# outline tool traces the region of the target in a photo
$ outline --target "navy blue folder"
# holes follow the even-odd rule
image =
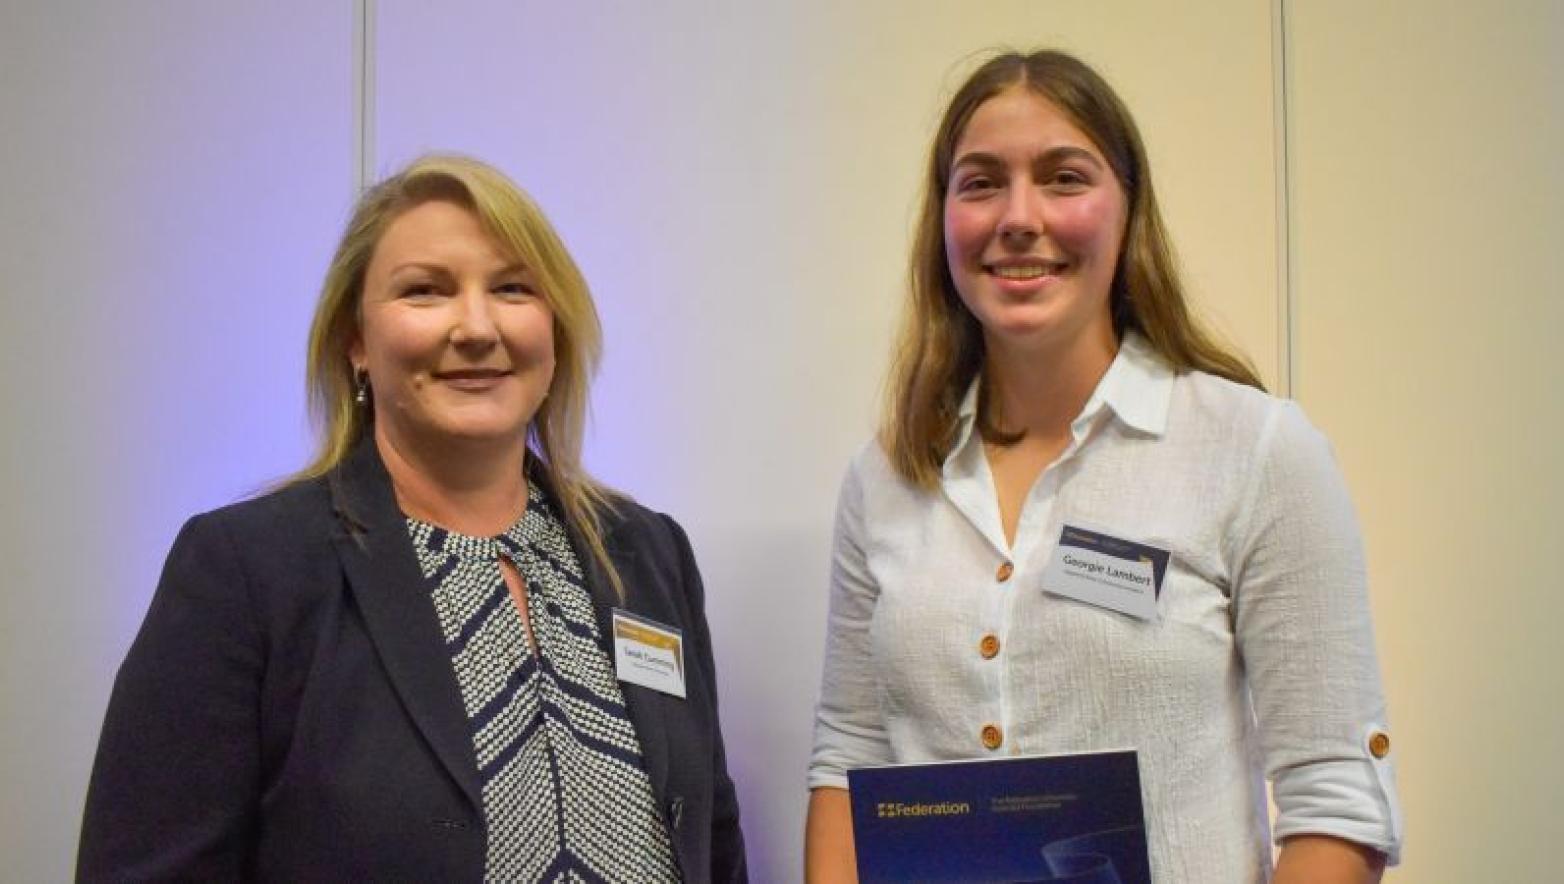
[[[1138,767],[1133,750],[882,766],[853,769],[848,773],[859,878],[865,884],[880,882],[1068,882],[1080,884],[1149,884],[1150,878]]]

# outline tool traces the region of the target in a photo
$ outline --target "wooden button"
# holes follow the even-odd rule
[[[1000,642],[996,635],[988,634],[982,637],[979,648],[981,656],[985,659],[992,659],[999,653],[1000,647]]]
[[[1377,759],[1382,759],[1388,755],[1390,750],[1390,739],[1387,733],[1380,731],[1375,731],[1370,737],[1368,743],[1368,747],[1371,754]]]
[[[1004,582],[1008,580],[1013,573],[1014,568],[1011,562],[1007,561],[1001,564],[998,569],[996,575],[996,579],[1000,582]]]
[[[989,724],[983,727],[981,733],[981,739],[984,746],[990,750],[998,749],[1003,744],[1003,737],[1001,729],[997,725]]]

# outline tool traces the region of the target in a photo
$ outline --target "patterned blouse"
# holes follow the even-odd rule
[[[638,740],[609,657],[600,643],[600,632],[582,570],[560,518],[534,482],[525,514],[507,532],[492,539],[461,535],[409,517],[407,525],[443,631],[472,732],[487,830],[486,880],[514,882],[678,882],[669,834],[657,812]],[[502,555],[525,581],[527,612],[537,649],[534,653],[499,568]]]

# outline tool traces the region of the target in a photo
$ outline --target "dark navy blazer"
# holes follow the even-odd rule
[[[174,543],[153,601],[115,683],[89,788],[78,859],[77,880],[480,881],[485,861],[484,821],[472,738],[447,649],[385,468],[368,439],[331,475],[190,519]],[[748,880],[737,804],[719,731],[715,677],[701,583],[687,538],[674,520],[625,500],[604,522],[605,544],[625,586],[622,604],[580,539],[575,538],[610,657],[609,611],[616,605],[684,632],[687,699],[621,682],[655,797],[670,828],[681,872],[689,884]]]

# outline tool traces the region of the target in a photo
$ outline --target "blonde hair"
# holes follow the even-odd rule
[[[307,380],[311,411],[319,431],[318,448],[313,460],[289,481],[309,480],[331,472],[373,428],[373,409],[355,404],[355,376],[347,354],[360,333],[360,315],[366,272],[375,248],[391,223],[406,211],[431,201],[448,201],[469,210],[502,250],[521,261],[535,276],[553,314],[555,367],[550,386],[530,425],[528,447],[562,505],[567,521],[578,531],[617,592],[623,593],[620,579],[605,550],[601,527],[602,514],[613,510],[614,494],[587,475],[580,463],[591,379],[601,352],[601,327],[586,281],[554,229],[531,198],[497,169],[467,156],[425,155],[362,194],[328,269],[312,324],[308,343]]]
[[[1111,287],[1110,302],[1115,333],[1137,330],[1176,371],[1203,371],[1263,390],[1258,374],[1243,356],[1224,347],[1190,314],[1170,244],[1157,205],[1144,146],[1130,113],[1110,87],[1093,69],[1067,53],[1045,50],[1023,55],[1010,51],[989,59],[969,76],[948,104],[932,142],[909,265],[909,293],[895,345],[879,439],[898,474],[921,486],[934,487],[953,441],[961,397],[982,368],[984,348],[981,326],[960,300],[948,267],[944,229],[945,198],[956,145],[971,117],[986,100],[1012,87],[1026,87],[1062,109],[1092,140],[1108,161],[1126,196],[1128,218],[1122,249]],[[1021,437],[1005,435],[992,426],[981,384],[977,421],[985,436],[1005,444]]]

